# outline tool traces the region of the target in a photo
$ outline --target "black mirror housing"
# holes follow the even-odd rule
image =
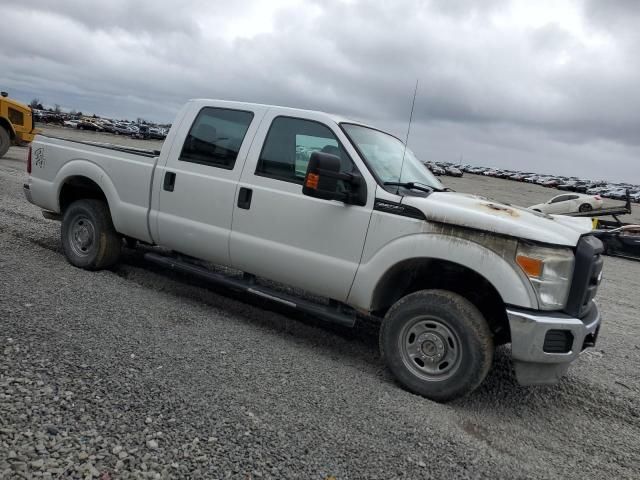
[[[338,200],[349,204],[366,205],[366,187],[360,176],[348,173],[340,173],[341,163],[340,157],[328,153],[320,152],[313,152],[310,157],[302,190],[304,195],[327,200]],[[348,193],[338,192],[338,183],[340,179],[351,186],[353,191]]]
[[[313,152],[310,157],[303,186],[303,194],[315,197],[329,200],[336,199],[337,192],[338,176],[340,172],[340,158],[331,154],[320,152]]]

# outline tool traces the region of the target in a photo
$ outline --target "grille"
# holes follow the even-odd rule
[[[603,264],[602,254],[603,248],[602,242],[591,234],[581,237],[576,249],[575,267],[570,291],[565,312],[570,315],[578,318],[582,318],[589,314],[590,309],[593,305],[591,301],[595,298],[600,281]]]

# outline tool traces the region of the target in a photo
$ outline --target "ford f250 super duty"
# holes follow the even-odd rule
[[[516,378],[524,385],[556,382],[585,348],[594,345],[602,322],[594,297],[602,277],[602,243],[590,234],[591,220],[547,215],[446,189],[399,139],[378,129],[329,114],[273,106],[210,100],[191,100],[180,110],[160,152],[37,136],[28,155],[29,182],[23,187],[28,200],[43,209],[46,217],[60,219],[63,250],[70,264],[90,270],[112,267],[118,260],[124,243],[140,242],[165,248],[148,248],[147,260],[275,301],[339,324],[352,325],[361,314],[380,322],[380,349],[386,365],[401,385],[413,392],[442,402],[472,392],[488,374],[496,345],[510,343]],[[224,275],[205,266],[204,262],[230,267],[243,275]],[[310,295],[295,296],[277,284],[291,286]]]

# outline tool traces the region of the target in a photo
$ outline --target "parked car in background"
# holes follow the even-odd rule
[[[543,182],[542,185],[546,187],[551,188],[557,187],[559,182],[557,179],[551,178],[552,179],[548,179]]]
[[[584,192],[588,195],[601,195],[608,190],[608,187],[604,186],[597,186],[589,188]]]
[[[606,198],[617,199],[621,200],[626,198],[626,189],[622,188],[614,188],[606,191],[601,194],[602,196]]]
[[[149,127],[146,125],[142,124],[137,126],[136,130],[131,134],[132,138],[144,139],[148,139],[150,138]]]
[[[130,126],[124,123],[116,123],[113,129],[115,134],[118,135],[130,135],[134,132],[133,131]]]
[[[564,214],[582,212],[586,212],[597,209],[602,208],[603,200],[598,196],[581,195],[576,193],[559,195],[554,197],[545,203],[530,206],[529,209],[543,213],[554,214]]]
[[[599,238],[604,243],[604,253],[608,255],[628,257],[640,259],[640,225],[629,225],[610,230],[597,230],[593,232],[595,236]]]
[[[457,167],[451,166],[447,166],[445,169],[445,173],[450,176],[457,177],[461,177],[463,176],[463,172],[459,169]]]
[[[438,176],[445,175],[445,170],[441,167],[435,164],[435,163],[428,162],[424,164],[433,174]]]
[[[63,126],[66,127],[73,128],[77,128],[79,122],[75,120],[66,120],[63,122]]]
[[[104,128],[93,119],[88,118],[84,118],[79,121],[76,128],[80,130],[87,130],[99,132],[104,131]]]
[[[167,134],[165,130],[161,128],[156,127],[152,127],[150,128],[149,129],[149,138],[154,139],[159,139],[163,140],[165,139]]]
[[[105,119],[101,119],[99,122],[105,132],[111,133],[115,133],[115,128],[114,124],[110,121]]]

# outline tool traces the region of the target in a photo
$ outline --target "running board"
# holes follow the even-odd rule
[[[356,313],[352,308],[337,302],[332,301],[328,306],[309,301],[303,298],[292,296],[264,286],[256,284],[254,275],[244,273],[243,278],[233,278],[184,261],[154,253],[146,253],[144,256],[145,260],[167,268],[196,276],[210,283],[232,289],[237,291],[246,292],[259,297],[270,300],[314,316],[326,321],[353,328],[356,320]]]

